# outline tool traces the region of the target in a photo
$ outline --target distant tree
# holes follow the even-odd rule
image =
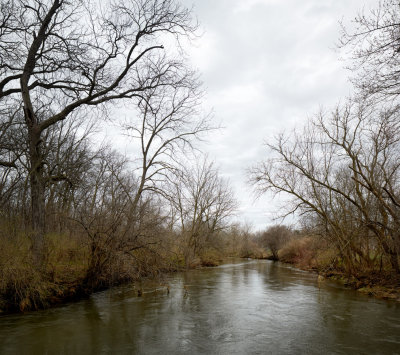
[[[267,248],[271,251],[273,260],[279,260],[278,252],[290,239],[293,235],[292,231],[289,227],[282,225],[275,225],[270,227],[265,231],[261,234],[260,239],[261,244],[266,248]]]
[[[189,166],[180,171],[177,171],[174,178],[170,180],[169,194],[169,198],[173,212],[176,227],[185,241],[185,252],[184,250],[186,264],[202,250],[207,243],[217,234],[227,228],[229,218],[233,213],[236,207],[236,202],[233,193],[226,180],[222,179],[219,175],[217,169],[208,161],[205,158],[197,162],[194,167]]]
[[[182,80],[182,75],[176,75],[183,67],[178,61],[165,53],[163,42],[171,43],[168,38],[177,39],[192,34],[197,27],[192,20],[190,12],[172,0],[123,0],[95,2],[87,0],[78,1],[56,0],[4,0],[0,6],[0,122],[6,132],[13,128],[13,117],[19,116],[27,150],[24,154],[29,173],[32,231],[32,248],[36,266],[43,266],[45,245],[44,235],[46,230],[45,213],[46,184],[43,136],[48,129],[62,121],[70,118],[73,111],[83,117],[97,117],[106,115],[108,104],[118,101],[127,102],[133,99],[143,99],[145,92],[163,86],[175,87]],[[20,157],[20,152],[11,145],[7,152],[2,144],[0,163],[5,168],[16,167],[16,162]]]

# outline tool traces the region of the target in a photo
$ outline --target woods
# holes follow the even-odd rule
[[[28,309],[42,307],[51,297],[56,298],[64,293],[87,292],[177,266],[173,261],[174,247],[166,247],[168,239],[188,239],[185,250],[190,250],[190,259],[197,258],[202,247],[224,230],[227,225],[221,222],[234,211],[234,197],[210,163],[204,163],[194,186],[190,185],[191,168],[181,163],[182,157],[192,154],[197,141],[206,132],[215,128],[209,115],[201,109],[202,90],[198,75],[181,56],[183,50],[180,42],[196,36],[197,24],[189,10],[172,0],[144,0],[95,2],[91,1],[26,1],[11,0],[2,2],[0,14],[0,78],[1,142],[0,146],[1,254],[11,256],[0,263],[0,294],[6,308]],[[135,149],[134,156],[123,156],[106,144],[94,144],[95,131],[105,122],[111,125],[119,125]],[[173,195],[171,187],[182,185],[185,196]],[[82,290],[64,289],[70,286]],[[191,263],[187,254],[185,264]]]

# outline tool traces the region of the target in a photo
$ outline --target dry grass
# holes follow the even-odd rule
[[[201,266],[210,267],[217,266],[221,264],[223,260],[223,254],[217,250],[213,249],[209,248],[211,249],[206,249],[200,256],[200,262]]]
[[[43,275],[37,272],[32,266],[29,247],[29,244],[26,238],[18,237],[11,241],[2,238],[0,244],[0,255],[2,255],[0,263],[0,310],[18,310],[22,311],[26,310],[42,308],[46,306],[47,300],[50,296],[52,292],[52,286],[49,282],[45,281]]]
[[[81,290],[80,284],[85,274],[87,267],[87,254],[86,247],[75,240],[63,235],[49,235],[45,237],[48,248],[45,268],[41,273],[33,265],[29,238],[22,234],[11,238],[1,235],[0,240],[0,311],[25,311],[46,308],[51,304],[60,302],[64,299],[72,297]]]
[[[88,261],[88,246],[77,238],[65,235],[50,234],[47,237],[48,255],[47,260],[47,269],[48,275],[52,282],[59,283],[73,283],[83,278],[87,269]]]

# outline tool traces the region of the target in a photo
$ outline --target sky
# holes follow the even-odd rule
[[[345,64],[336,48],[340,34],[340,20],[351,27],[351,21],[360,10],[368,11],[378,0],[184,0],[184,5],[193,6],[193,11],[200,24],[202,35],[188,50],[193,66],[199,70],[206,93],[204,107],[213,111],[214,119],[225,128],[209,135],[202,148],[220,169],[221,175],[229,180],[239,202],[239,208],[235,218],[252,226],[254,230],[260,230],[276,222],[278,207],[284,203],[284,197],[263,196],[257,199],[253,189],[248,182],[247,170],[267,156],[266,142],[271,141],[276,134],[299,127],[322,107],[328,109],[351,93],[351,86],[348,80],[349,72],[344,69]]]
[[[303,126],[306,120],[322,108],[328,110],[351,94],[352,88],[348,79],[350,73],[345,69],[346,63],[337,47],[340,36],[340,20],[349,28],[357,13],[363,10],[367,12],[378,4],[378,0],[176,0],[193,9],[193,15],[199,20],[201,36],[189,45],[184,45],[192,66],[199,71],[205,93],[203,104],[205,113],[212,111],[214,121],[223,128],[207,135],[199,147],[219,169],[220,175],[228,181],[238,201],[238,209],[232,220],[251,226],[253,231],[262,230],[275,223],[296,224],[296,218],[290,217],[283,221],[278,218],[281,207],[285,205],[285,196],[274,197],[270,195],[258,196],[248,181],[248,170],[257,163],[266,159],[269,153],[264,143],[273,141],[274,136],[284,131],[290,131]],[[107,126],[105,139],[113,142],[115,148],[128,156],[135,156],[135,150],[131,141],[122,138],[120,129]]]

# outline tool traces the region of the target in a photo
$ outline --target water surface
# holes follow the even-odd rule
[[[371,298],[346,289],[335,283],[327,281],[318,287],[316,274],[300,271],[285,265],[268,261],[241,261],[214,268],[197,270],[168,275],[165,280],[142,283],[143,297],[137,297],[137,289],[128,286],[117,288],[96,294],[86,300],[49,310],[22,315],[0,316],[0,354],[7,354],[400,354],[400,304]]]

